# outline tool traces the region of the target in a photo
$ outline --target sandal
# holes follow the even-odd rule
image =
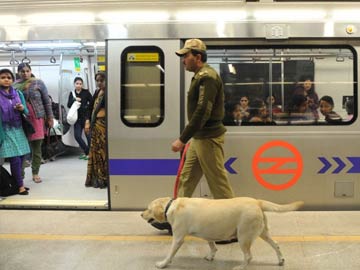
[[[39,175],[33,175],[33,176],[32,180],[36,183],[41,183],[42,181]]]

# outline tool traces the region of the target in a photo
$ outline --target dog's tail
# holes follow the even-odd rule
[[[304,202],[302,201],[298,201],[287,204],[282,205],[267,201],[263,200],[258,200],[260,204],[261,209],[265,211],[276,212],[285,212],[298,210],[300,208],[304,205]]]

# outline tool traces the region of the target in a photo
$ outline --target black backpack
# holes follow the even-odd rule
[[[1,165],[0,166],[0,196],[8,196],[18,194],[19,190],[19,188],[16,182],[16,181],[5,168]]]

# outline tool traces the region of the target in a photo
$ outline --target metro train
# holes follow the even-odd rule
[[[225,165],[232,185],[237,196],[250,196],[282,203],[294,200],[305,200],[306,209],[329,210],[360,210],[360,122],[358,118],[358,93],[360,37],[360,3],[337,1],[179,1],[162,0],[156,1],[64,1],[32,1],[28,4],[18,1],[1,4],[0,19],[0,67],[11,67],[15,73],[18,62],[30,60],[36,74],[48,85],[50,95],[61,105],[65,105],[75,76],[79,75],[85,78],[85,86],[94,92],[94,75],[99,69],[107,72],[107,130],[109,167],[108,210],[129,210],[142,209],[155,197],[172,196],[180,155],[171,152],[171,142],[177,138],[186,124],[186,94],[192,75],[184,70],[180,58],[174,54],[188,38],[201,38],[207,45],[208,61],[221,75],[225,88],[225,105],[237,102],[244,96],[251,100],[274,96],[276,102],[269,107],[279,107],[279,116],[271,115],[273,125],[251,125],[245,122],[238,126],[228,124],[225,140]],[[315,121],[292,119],[287,112],[294,90],[304,76],[311,76],[313,86],[319,98],[330,95],[334,101],[334,109],[340,117],[339,121],[327,122],[317,107]],[[204,177],[193,196],[211,197]],[[70,129],[62,138],[68,146],[77,146]]]

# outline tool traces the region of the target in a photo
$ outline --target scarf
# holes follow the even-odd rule
[[[14,88],[19,90],[22,91],[22,92],[24,96],[26,101],[30,100],[29,99],[29,89],[32,84],[36,81],[36,78],[31,78],[27,80],[18,80],[13,83],[13,86]]]
[[[20,127],[21,125],[21,118],[20,113],[16,110],[14,108],[17,103],[21,103],[20,97],[19,96],[16,91],[13,87],[10,87],[9,93],[8,93],[2,88],[0,88],[0,100],[1,118],[3,126],[3,128],[10,127]]]

